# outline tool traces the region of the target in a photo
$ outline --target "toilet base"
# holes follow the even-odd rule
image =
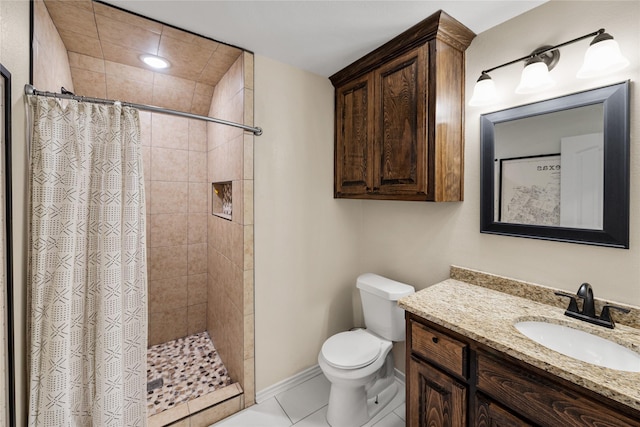
[[[394,380],[390,385],[371,398],[367,399],[367,393],[364,386],[355,388],[349,387],[343,387],[332,385],[330,393],[327,417],[327,421],[331,427],[360,427],[368,422],[391,402],[398,392],[398,386]]]

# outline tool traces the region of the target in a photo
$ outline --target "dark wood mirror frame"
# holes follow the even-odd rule
[[[616,84],[521,106],[485,114],[480,116],[481,138],[481,147],[480,224],[480,233],[485,233],[622,248],[629,248],[629,208],[630,166],[629,81]],[[581,107],[601,103],[604,107],[604,206],[602,230],[518,224],[495,221],[494,201],[495,197],[494,171],[495,157],[495,125],[499,123]]]
[[[1,111],[3,123],[3,135],[1,136],[4,147],[3,160],[4,203],[4,220],[3,241],[5,285],[5,320],[6,348],[2,349],[6,355],[6,384],[0,386],[6,387],[7,425],[15,426],[15,413],[14,340],[13,296],[12,251],[12,194],[11,189],[12,185],[11,174],[11,123],[12,119],[11,110],[11,74],[5,67],[0,64],[0,76],[3,86],[2,94],[3,98]]]

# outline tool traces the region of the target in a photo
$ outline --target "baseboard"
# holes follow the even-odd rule
[[[306,381],[322,373],[319,365],[315,365],[295,375],[257,392],[256,395],[256,403],[260,403],[273,397],[280,393],[290,389],[305,382]]]
[[[256,403],[261,403],[279,394],[305,382],[306,381],[322,373],[319,365],[315,365],[295,375],[257,392],[256,395]],[[395,378],[404,385],[405,383],[405,374],[397,369],[394,369]]]

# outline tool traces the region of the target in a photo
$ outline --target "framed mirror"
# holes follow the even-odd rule
[[[495,234],[624,248],[629,248],[629,183],[630,177],[629,154],[630,137],[629,118],[629,81],[482,115],[481,116],[481,202],[480,212],[481,232]]]
[[[0,158],[1,178],[2,182],[0,186],[0,218],[2,241],[0,248],[2,255],[2,262],[0,266],[0,341],[2,348],[0,359],[0,380],[2,384],[0,392],[0,413],[4,414],[5,419],[1,420],[0,424],[10,426],[15,425],[14,377],[13,342],[13,318],[12,293],[13,289],[12,276],[12,253],[11,192],[11,73],[0,63]]]

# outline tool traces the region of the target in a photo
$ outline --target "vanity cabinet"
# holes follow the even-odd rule
[[[459,201],[463,199],[464,52],[475,35],[468,29],[441,10],[330,77],[335,89],[335,138],[334,197],[341,198],[440,201]]]
[[[543,426],[640,427],[640,412],[548,373],[407,312],[406,316],[407,336],[407,422],[409,427],[444,426]],[[460,412],[454,416],[453,411]]]

